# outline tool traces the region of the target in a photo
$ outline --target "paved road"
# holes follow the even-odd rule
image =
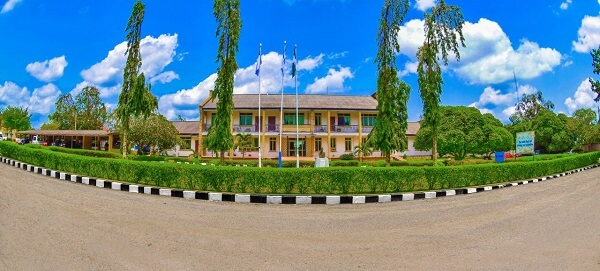
[[[544,182],[471,195],[418,201],[360,205],[317,206],[264,205],[209,202],[124,193],[48,178],[0,164],[0,270],[343,270],[404,270],[408,269],[447,270],[600,270],[600,168]]]

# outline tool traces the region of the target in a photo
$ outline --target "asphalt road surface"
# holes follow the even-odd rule
[[[311,206],[222,203],[135,194],[93,187],[49,178],[0,164],[0,270],[385,270],[600,270],[600,168],[538,183],[468,195],[418,201],[359,205]]]

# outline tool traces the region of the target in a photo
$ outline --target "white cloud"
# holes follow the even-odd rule
[[[552,71],[554,67],[560,65],[562,56],[557,50],[550,48],[541,48],[537,43],[522,39],[519,46],[516,50],[512,47],[510,40],[497,23],[481,17],[477,23],[466,22],[463,27],[466,47],[460,47],[461,62],[451,61],[449,69],[467,80],[472,84],[492,84],[504,82],[513,79],[513,70],[519,78],[529,79],[537,77],[543,73]],[[415,62],[417,50],[424,40],[424,32],[423,21],[414,19],[406,23],[399,32],[398,37],[401,49],[401,53],[406,55]]]
[[[179,79],[179,75],[172,71],[169,71],[158,74],[150,79],[150,83],[153,83],[158,82],[164,84],[168,83],[176,79]]]
[[[497,90],[489,86],[485,88],[478,101],[471,105],[479,108],[488,105],[500,106],[513,105],[518,101],[518,96],[521,96],[525,94],[532,94],[537,92],[536,88],[529,85],[524,85],[518,87],[518,93],[512,90],[510,90],[504,94],[499,90]]]
[[[600,16],[586,16],[582,20],[581,26],[578,31],[578,40],[572,42],[572,47],[574,51],[581,53],[586,53],[593,49],[597,48],[600,43]]]
[[[70,92],[70,93],[73,97],[80,93],[83,88],[89,86],[94,86],[98,89],[100,94],[99,93],[100,98],[107,98],[112,97],[120,93],[122,86],[120,83],[115,85],[105,87],[103,86],[99,86],[89,82],[85,81],[78,83]]]
[[[23,1],[21,0],[8,0],[3,6],[0,12],[1,13],[6,13],[10,11],[12,11],[16,4],[17,4]]]
[[[41,81],[45,82],[49,82],[54,81],[61,77],[62,77],[65,68],[68,64],[64,55],[62,56],[53,58],[53,59],[42,61],[44,62],[37,62],[31,63],[26,66],[26,71],[32,76]]]
[[[22,107],[28,109],[30,113],[44,114],[48,114],[53,107],[57,99],[60,94],[60,90],[54,84],[50,83],[39,88],[35,88],[32,93],[25,87],[21,87],[13,82],[8,81],[1,85],[0,86],[0,104]]]
[[[210,91],[214,89],[215,81],[217,77],[216,73],[213,73],[193,88],[180,90],[175,93],[163,95],[159,99],[159,111],[169,119],[175,119],[178,114],[188,119],[198,118],[198,105],[208,96]],[[260,69],[261,89],[261,93],[280,93],[282,81],[281,72],[281,67],[282,55],[276,52],[270,52],[262,55],[262,64]],[[258,93],[258,78],[255,73],[256,62],[245,67],[238,69],[235,74],[234,85],[234,93],[238,94],[249,93]],[[323,64],[324,53],[314,57],[309,57],[299,60],[298,65],[298,71],[311,71]],[[294,79],[289,75],[290,71],[291,61],[287,60],[285,70],[286,75],[283,83],[286,88],[294,85]],[[301,72],[297,76],[302,77]]]
[[[334,93],[339,92],[343,92],[349,89],[349,87],[345,87],[344,84],[345,80],[354,78],[354,75],[351,71],[349,67],[339,67],[339,69],[329,68],[327,76],[320,78],[315,78],[313,83],[308,85],[304,93],[311,94]]]
[[[571,60],[566,61],[562,66],[564,67],[568,67],[571,66],[574,62]]]
[[[344,52],[336,53],[331,53],[327,55],[327,58],[331,60],[332,59],[343,58],[350,52],[346,51],[342,51]]]
[[[421,11],[425,11],[430,8],[436,5],[435,0],[416,0],[415,7],[417,9]]]
[[[518,87],[518,93],[512,88],[504,92],[496,89],[490,86],[486,87],[480,96],[478,101],[471,104],[468,106],[478,108],[483,113],[492,113],[499,119],[503,121],[507,121],[514,111],[514,106],[517,102],[519,97],[525,94],[532,94],[538,92],[535,87],[528,85],[523,85]]]
[[[161,74],[165,68],[171,63],[176,55],[176,49],[178,45],[178,34],[169,35],[163,34],[156,38],[147,36],[140,41],[140,50],[142,57],[142,65],[140,71],[144,73],[145,77],[150,80],[156,76],[155,81],[159,81],[167,83],[174,79],[178,78],[177,74],[171,71]],[[123,72],[126,61],[125,53],[127,49],[127,42],[122,42],[114,47],[102,61],[81,72],[81,75],[86,83],[95,85],[101,87],[108,86],[103,95],[113,95],[120,93],[120,87],[115,91],[118,84],[122,82]]]
[[[560,8],[562,10],[566,10],[568,9],[570,4],[572,4],[572,0],[566,0],[566,2],[561,3]]]
[[[571,114],[578,109],[583,108],[590,108],[596,105],[594,98],[596,98],[597,94],[591,90],[591,83],[586,78],[580,85],[577,89],[575,93],[573,98],[570,97],[566,99],[564,103],[568,110]]]
[[[312,71],[315,68],[319,66],[323,63],[323,60],[324,54],[321,54],[313,58],[313,57],[310,56],[302,60],[298,61],[298,71],[304,70],[308,71]]]
[[[399,77],[403,77],[408,75],[412,73],[413,74],[417,74],[418,62],[411,62],[409,61],[405,63],[405,65],[404,69],[399,72],[398,75]]]

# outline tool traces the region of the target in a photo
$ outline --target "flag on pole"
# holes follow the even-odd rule
[[[259,50],[257,62],[256,66],[255,75],[259,76],[260,72],[260,67],[262,63],[262,59],[260,47]]]
[[[284,48],[282,57],[282,61],[281,70],[282,76],[284,75],[285,63],[285,56],[286,46],[284,41]]]
[[[295,77],[296,75],[297,56],[297,46],[295,46],[294,49],[293,61],[292,66],[292,77]]]

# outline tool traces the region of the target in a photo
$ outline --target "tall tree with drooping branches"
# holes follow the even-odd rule
[[[141,28],[143,23],[145,6],[142,2],[138,0],[134,5],[131,15],[127,23],[126,30],[127,49],[125,53],[127,57],[124,73],[123,85],[119,98],[116,114],[120,126],[121,142],[123,157],[125,158],[129,148],[127,140],[131,118],[141,116],[146,117],[156,110],[158,106],[157,98],[151,94],[151,86],[146,84],[144,74],[139,72],[142,65],[142,59],[140,49]]]
[[[211,100],[217,99],[217,110],[213,125],[209,129],[207,136],[203,144],[208,148],[220,152],[220,159],[224,162],[224,153],[232,148],[234,144],[234,138],[231,129],[231,116],[234,108],[233,99],[234,76],[238,66],[236,60],[236,54],[238,50],[238,45],[242,24],[240,13],[240,0],[214,0],[213,13],[217,22],[217,26],[216,35],[219,39],[219,43],[216,61],[220,66],[217,72],[217,77],[214,88],[211,94]]]
[[[439,64],[440,57],[443,65],[448,65],[448,58],[450,54],[454,54],[458,62],[460,59],[459,46],[465,47],[464,38],[462,31],[464,20],[460,7],[446,4],[444,0],[439,0],[437,4],[428,12],[425,13],[424,20],[425,39],[423,45],[419,48],[417,53],[418,63],[417,71],[420,96],[423,101],[423,121],[431,128],[432,138],[432,157],[434,164],[437,160],[437,138],[439,133],[438,129],[441,117],[439,113],[443,81],[441,65]]]
[[[600,74],[600,47],[599,45],[598,49],[594,49],[591,51],[592,61],[592,65],[594,68],[593,73],[596,74]],[[594,98],[594,101],[599,102],[600,100],[600,80],[595,80],[591,78],[587,78],[591,84],[592,91],[596,93],[597,95],[598,96]]]
[[[385,157],[389,166],[392,151],[404,151],[407,147],[407,143],[406,134],[408,113],[407,112],[407,103],[410,91],[410,87],[398,78],[398,70],[396,64],[396,56],[400,51],[397,34],[408,10],[410,4],[408,0],[385,0],[381,11],[380,24],[377,37],[378,46],[378,50],[375,62],[377,63],[378,71],[377,88],[376,97],[378,101],[378,113],[375,125],[368,136],[368,145],[380,150]]]

